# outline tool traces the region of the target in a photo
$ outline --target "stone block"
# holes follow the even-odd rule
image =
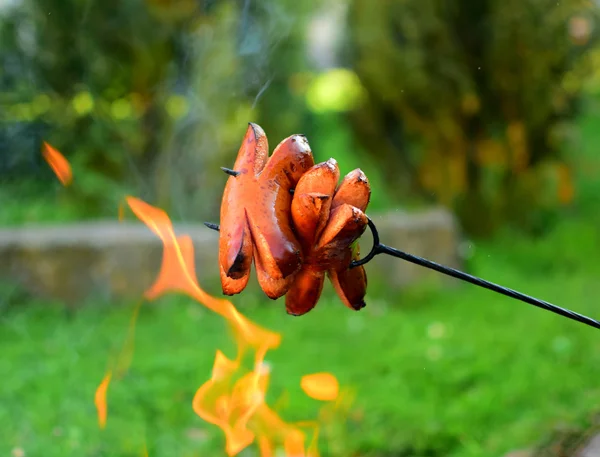
[[[162,253],[161,241],[142,223],[120,223],[116,221],[99,221],[53,226],[30,226],[0,230],[0,280],[13,282],[33,294],[63,301],[72,306],[91,297],[107,300],[139,298],[156,278],[160,268]],[[445,211],[437,209],[418,213],[393,212],[371,216],[378,228],[383,243],[453,267],[461,267],[457,248],[459,238],[453,217]],[[221,296],[218,269],[218,233],[210,230],[201,224],[176,225],[175,230],[178,235],[187,234],[193,239],[198,280],[208,293]],[[371,282],[382,283],[396,290],[438,274],[400,260],[381,255],[375,258],[366,268]],[[364,256],[371,247],[371,237],[367,233],[361,241],[361,249]],[[247,289],[254,292],[258,291],[254,272]]]

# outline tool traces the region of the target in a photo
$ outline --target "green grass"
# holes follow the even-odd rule
[[[353,411],[335,436],[324,436],[322,448],[330,455],[425,456],[492,456],[540,441],[559,423],[582,423],[599,409],[600,393],[598,374],[600,346],[596,330],[468,285],[452,291],[410,291],[400,296],[374,299],[362,313],[350,312],[330,296],[304,318],[287,317],[280,303],[249,303],[237,298],[240,310],[257,322],[284,334],[282,346],[267,357],[273,368],[271,394],[274,399],[288,390],[291,405],[280,413],[289,421],[314,418],[320,405],[301,394],[298,381],[305,372],[332,371],[344,385],[357,391]],[[109,391],[109,420],[107,430],[98,431],[92,394],[124,337],[132,307],[87,307],[71,315],[51,303],[22,303],[22,297],[3,294],[5,308],[0,325],[0,455],[8,455],[12,448],[22,447],[28,456],[139,456],[145,435],[151,455],[203,456],[223,455],[220,431],[194,415],[190,405],[195,390],[209,378],[215,350],[220,347],[233,357],[231,342],[222,321],[188,299],[171,299],[143,306],[137,328],[135,357],[128,375],[112,384]],[[533,244],[514,236],[499,247],[480,245],[472,263],[476,274],[593,316],[599,316],[596,297],[600,294],[599,267],[594,260],[600,253],[600,230],[583,222],[564,221],[544,239]],[[578,239],[575,252],[559,248],[566,239]],[[568,268],[560,265],[569,256]]]

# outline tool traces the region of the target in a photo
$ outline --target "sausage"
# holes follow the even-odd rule
[[[341,269],[332,268],[328,270],[328,276],[342,302],[348,307],[354,310],[359,310],[366,306],[364,299],[367,287],[367,278],[365,269],[363,265],[351,269],[344,267],[347,256],[351,261],[360,259],[360,249],[357,241],[347,249],[343,262],[337,263]],[[357,168],[346,175],[336,192],[332,204],[332,210],[344,204],[349,204],[365,213],[370,200],[371,191],[369,182],[363,171]]]
[[[328,220],[332,201],[340,175],[337,163],[333,158],[328,161],[315,165],[301,177],[295,189],[291,210],[292,220],[304,251],[310,251],[315,241],[319,236]]]
[[[307,139],[302,135],[293,135],[282,141],[273,152],[272,156],[268,158],[268,143],[266,135],[260,126],[250,123],[239,151],[234,167],[237,176],[230,176],[226,184],[221,205],[219,249],[220,276],[224,295],[239,294],[247,285],[253,257],[259,283],[264,292],[271,298],[279,298],[287,292],[294,274],[298,271],[302,263],[301,247],[292,230],[290,211],[292,199],[290,190],[295,188],[301,176],[315,163]]]
[[[343,268],[338,271],[334,268],[328,270],[328,276],[336,292],[344,304],[349,308],[355,310],[360,310],[366,306],[364,299],[367,287],[367,277],[363,265],[351,269],[347,268]],[[350,260],[357,260],[360,258],[358,246],[357,244]]]
[[[313,309],[316,305],[320,297],[323,288],[325,276],[325,272],[318,269],[307,266],[302,268],[295,277],[291,286],[286,295],[286,310],[289,315],[299,316],[305,314]]]
[[[268,279],[284,280],[298,270],[302,261],[301,247],[292,229],[290,213],[292,198],[290,190],[295,188],[301,176],[314,165],[314,160],[307,139],[301,135],[293,135],[282,141],[275,149],[264,168],[256,178],[254,187],[249,187],[245,192],[244,198],[247,203],[247,216],[254,244],[255,254],[262,266],[262,271],[257,268],[258,277],[261,287],[272,282]],[[286,292],[271,294],[263,288],[269,297],[277,298]]]
[[[359,209],[351,205],[344,203],[332,210],[327,224],[316,245],[316,250],[323,256],[327,258],[344,258],[349,264],[351,254],[349,254],[350,245],[360,237],[365,231],[368,221],[366,215]]]
[[[362,266],[349,270],[351,260],[359,258],[359,247],[357,241],[366,228],[368,220],[364,212],[368,205],[370,197],[370,188],[367,178],[361,170],[357,169],[347,174],[342,182],[335,188],[340,175],[336,160],[330,159],[311,168],[299,181],[292,200],[291,210],[292,220],[302,246],[304,259],[300,270],[294,278],[286,295],[286,309],[289,314],[302,315],[314,308],[321,294],[325,272],[331,280],[337,293],[344,304],[352,309],[357,310],[365,306],[364,298],[367,284],[366,272]]]
[[[249,277],[253,251],[251,236],[247,221],[245,203],[242,197],[244,188],[254,173],[256,167],[260,170],[266,161],[268,147],[266,137],[263,130],[258,126],[250,124],[248,128],[238,154],[234,167],[240,174],[229,178],[225,187],[221,205],[219,245],[219,263],[223,294],[232,295],[240,292],[246,287]]]
[[[357,168],[346,175],[336,191],[332,204],[332,209],[344,203],[351,205],[365,212],[370,200],[371,190],[367,177],[361,169]]]

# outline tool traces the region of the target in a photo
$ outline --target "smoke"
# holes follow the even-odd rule
[[[268,93],[274,80],[285,76],[285,70],[277,60],[278,52],[285,52],[282,48],[301,24],[301,20],[295,20],[293,11],[285,3],[276,1],[256,2],[245,0],[238,3],[222,4],[211,9],[214,20],[196,28],[188,35],[184,47],[186,54],[186,83],[181,88],[190,104],[189,114],[179,121],[173,133],[172,152],[167,168],[175,175],[169,180],[170,186],[169,191],[175,203],[172,214],[182,219],[218,219],[220,197],[226,178],[219,170],[220,165],[231,167],[248,122],[258,122],[261,114],[261,102]]]

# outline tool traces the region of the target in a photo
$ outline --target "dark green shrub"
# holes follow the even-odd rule
[[[359,139],[387,170],[391,190],[398,196],[417,194],[455,209],[467,231],[479,235],[488,234],[505,221],[529,229],[541,228],[555,208],[572,200],[573,192],[569,160],[563,153],[569,132],[569,122],[575,114],[588,65],[588,50],[594,40],[593,29],[594,10],[591,2],[580,1],[558,2],[551,0],[395,0],[384,2],[351,0],[348,24],[350,39],[348,56],[368,94],[366,102],[352,113],[352,119]]]

